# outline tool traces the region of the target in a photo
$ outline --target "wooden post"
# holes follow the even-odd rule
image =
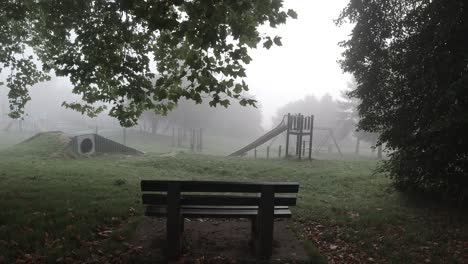
[[[266,155],[267,159],[269,159],[270,147],[271,146],[267,146],[267,154]]]
[[[302,139],[303,127],[303,121],[304,117],[301,115],[299,115],[299,121],[298,119],[299,125],[299,130],[297,138],[297,149],[299,161],[302,157],[301,152]]]
[[[195,134],[194,129],[191,129],[190,132],[190,149],[193,153],[194,151],[195,147],[194,136],[195,138],[194,132]]]
[[[302,142],[302,155],[304,158],[305,154],[306,146],[306,142],[304,139]]]
[[[289,144],[290,130],[291,122],[290,122],[291,120],[290,113],[288,113],[287,118],[287,125],[286,123],[287,127],[286,139],[285,152],[285,157],[288,158],[289,152]]]
[[[281,156],[282,148],[281,150],[282,146],[280,144],[279,146],[278,153],[278,157],[281,158]]]
[[[184,220],[181,218],[180,209],[180,183],[175,182],[173,183],[169,183],[168,187],[167,198],[167,219],[166,223],[167,237],[167,252],[168,258],[173,259],[178,258],[181,254],[181,230],[182,224],[180,222]]]
[[[261,197],[259,207],[259,219],[257,228],[258,232],[257,249],[256,247],[257,255],[261,258],[269,258],[272,254],[273,237],[274,227],[274,185],[262,185]]]
[[[152,134],[156,134],[158,125],[158,123],[156,119],[156,117],[153,117],[151,120],[151,132]]]
[[[175,129],[173,126],[172,131],[172,137],[171,146],[174,147],[175,147],[175,140],[176,142],[175,137]]]
[[[194,129],[192,129],[192,140],[193,144],[192,151],[195,152],[197,147],[197,131]]]
[[[254,152],[254,157],[256,160],[257,156],[257,150],[255,147]]]
[[[181,147],[182,141],[182,133],[181,128],[178,128],[177,131],[177,146],[180,147]]]
[[[202,136],[203,134],[203,130],[201,127],[199,130],[199,151],[202,152],[203,146],[203,140]]]
[[[312,160],[312,154],[313,138],[313,133],[314,121],[314,117],[312,114],[310,117],[310,127],[309,144],[309,160]]]
[[[355,154],[358,155],[359,154],[360,146],[360,137],[357,137],[357,140],[355,150]]]

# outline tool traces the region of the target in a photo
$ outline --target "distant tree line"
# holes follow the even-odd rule
[[[165,115],[156,114],[152,111],[145,112],[140,119],[139,124],[147,123],[147,129],[153,133],[161,132],[162,133],[170,133],[169,129],[176,128],[189,129],[202,128],[206,134],[228,137],[237,137],[239,138],[259,136],[263,131],[261,124],[262,116],[259,108],[253,107],[245,107],[235,104],[227,108],[221,107],[212,107],[207,103],[197,104],[188,100],[180,100],[174,110]]]
[[[358,101],[345,95],[340,100],[334,99],[330,94],[326,94],[319,99],[312,95],[307,96],[303,98],[289,103],[278,109],[276,114],[273,120],[273,124],[277,124],[282,121],[283,116],[289,113],[293,114],[314,115],[314,127],[327,128],[332,130],[335,138],[339,141],[343,140],[351,134],[357,139],[355,153],[359,155],[360,146],[360,142],[363,141],[372,145],[375,146],[377,142],[377,134],[359,130],[357,130],[357,124],[359,120],[357,109]],[[352,87],[354,84],[350,82],[349,86]],[[320,134],[317,130],[315,134]],[[315,140],[320,140],[316,136]]]

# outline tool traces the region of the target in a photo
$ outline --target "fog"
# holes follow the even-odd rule
[[[277,28],[262,27],[259,31],[282,37],[283,47],[274,46],[269,50],[261,48],[250,51],[253,61],[247,67],[247,79],[250,89],[248,96],[258,100],[257,107],[242,107],[233,100],[227,109],[221,106],[215,108],[209,107],[207,100],[199,106],[190,101],[181,100],[177,108],[165,116],[157,115],[151,112],[145,112],[141,117],[138,125],[131,129],[153,134],[172,135],[175,129],[204,129],[207,134],[247,140],[253,140],[281,122],[283,116],[288,113],[301,113],[305,115],[314,115],[317,125],[339,130],[341,126],[339,115],[339,100],[343,100],[342,95],[351,77],[343,73],[337,62],[340,58],[342,50],[338,45],[339,41],[346,39],[350,32],[350,25],[337,27],[334,21],[347,2],[346,0],[324,2],[287,0],[284,7],[295,9],[298,14],[298,20],[289,20],[287,24]],[[46,131],[59,130],[72,134],[112,131],[121,129],[118,121],[104,113],[95,118],[90,118],[61,106],[62,102],[79,101],[80,97],[71,93],[72,85],[67,78],[52,77],[51,81],[38,84],[30,89],[31,100],[26,107],[26,114],[22,121],[13,122],[7,117],[8,109],[7,89],[3,86],[0,90],[0,128],[7,130],[11,126],[32,131]],[[342,138],[351,134],[352,129],[347,129]]]

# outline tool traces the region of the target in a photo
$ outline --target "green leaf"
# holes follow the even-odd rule
[[[280,46],[282,46],[281,37],[279,36],[275,36],[273,42],[274,40],[275,45]]]
[[[297,14],[294,10],[290,9],[288,9],[287,14],[289,16],[294,19],[297,19],[298,15]]]
[[[232,90],[237,94],[241,93],[243,89],[241,84],[238,83],[234,86],[236,87]]]
[[[270,49],[273,44],[273,43],[270,37],[267,37],[267,41],[266,41],[263,43],[263,47],[267,49]]]

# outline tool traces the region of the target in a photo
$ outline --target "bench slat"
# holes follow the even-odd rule
[[[248,210],[258,210],[258,206],[221,206],[203,205],[187,205],[183,207],[185,208],[200,209],[217,209],[217,208],[221,209],[221,208],[225,209],[229,209]],[[289,209],[289,206],[275,206],[275,209]]]
[[[166,192],[168,188],[168,183],[177,182],[181,184],[181,192],[229,192],[252,193],[261,193],[261,187],[265,185],[274,185],[274,193],[297,193],[299,189],[299,183],[295,182],[259,182],[254,183],[248,182],[230,182],[208,181],[180,181],[158,180],[141,180],[141,190],[144,192]]]
[[[255,206],[259,204],[261,198],[257,196],[221,195],[181,195],[181,205],[202,205],[235,206]],[[143,204],[163,205],[167,204],[167,194],[154,194],[146,193],[142,195]],[[274,204],[280,206],[292,206],[296,205],[296,195],[283,195],[275,197]]]
[[[223,207],[217,208],[216,207],[210,208],[193,208],[185,206],[181,208],[181,213],[183,217],[188,218],[249,218],[254,217],[258,215],[258,210],[245,208],[243,209],[227,209]],[[166,216],[167,211],[165,207],[161,206],[147,206],[145,213],[146,216]],[[276,209],[275,207],[274,216],[276,218],[290,218],[292,214],[289,209]]]

